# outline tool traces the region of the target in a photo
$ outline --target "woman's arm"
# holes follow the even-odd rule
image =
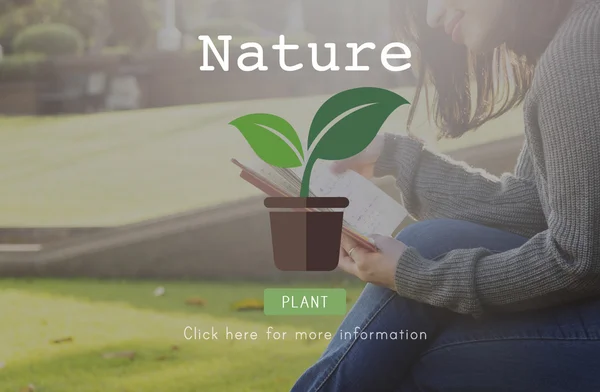
[[[375,177],[390,175],[395,177],[407,210],[418,220],[438,218],[447,218],[465,220],[499,228],[529,237],[541,232],[547,228],[536,187],[532,179],[506,174],[499,178],[481,170],[471,168],[465,164],[454,161],[448,157],[435,154],[425,149],[419,141],[403,136],[386,134],[383,152],[375,168]],[[519,158],[518,174],[533,172],[526,145]]]
[[[485,249],[455,250],[436,262],[423,259],[415,249],[408,249],[399,259],[396,272],[396,288],[401,295],[462,313],[477,313],[487,309],[518,310],[550,306],[600,294],[600,102],[600,7],[595,7],[593,12],[587,12],[574,20],[567,27],[581,32],[571,37],[563,37],[548,50],[537,70],[539,78],[525,113],[530,132],[531,144],[539,172],[538,181],[543,196],[542,200],[549,227],[532,238],[520,248],[498,254],[492,254]]]

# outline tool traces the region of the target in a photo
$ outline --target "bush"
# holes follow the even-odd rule
[[[5,56],[0,63],[0,82],[13,82],[34,80],[40,72],[41,66],[45,61],[45,56],[40,54],[25,54],[21,55],[15,55]]]
[[[80,54],[84,48],[84,38],[77,30],[70,26],[62,24],[40,24],[28,27],[19,32],[15,38],[13,44],[13,50],[17,53],[38,53],[46,55],[67,55]]]

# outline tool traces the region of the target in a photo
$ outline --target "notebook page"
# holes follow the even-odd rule
[[[255,159],[251,159],[243,163],[245,166],[258,174],[270,182],[278,186],[285,191],[292,195],[296,195],[299,193],[299,189],[289,182],[277,169],[257,158]]]
[[[302,179],[298,176],[302,174],[302,169],[277,169],[278,173],[279,173],[285,178],[289,181],[289,183],[296,187],[297,187],[297,191],[294,195],[299,195],[301,188],[301,183]],[[311,188],[309,190],[309,197],[316,197]],[[318,210],[328,211],[331,209],[320,209]]]
[[[278,168],[272,168],[277,171],[277,173],[283,177],[289,185],[294,187],[295,191],[295,192],[291,194],[294,196],[299,196],[301,187],[301,183],[299,179],[296,177],[295,173],[288,169]]]
[[[344,220],[352,227],[361,234],[367,236],[374,234],[390,236],[408,214],[404,207],[370,181],[355,172],[349,171],[340,175],[332,173],[330,169],[331,162],[323,161],[317,161],[313,170],[311,178],[311,190],[317,197],[346,197],[351,202],[344,212]],[[302,173],[303,168],[293,169],[296,174]]]

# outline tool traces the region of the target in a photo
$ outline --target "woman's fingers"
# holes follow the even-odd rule
[[[397,258],[392,258],[380,252],[372,252],[360,247],[356,241],[346,235],[342,235],[339,263],[339,268],[348,273],[353,275],[366,282],[372,283],[395,290],[395,272],[397,264]],[[378,243],[391,246],[394,252],[400,247],[396,244],[385,240]],[[403,245],[392,238],[391,240]]]
[[[333,173],[340,174],[350,170],[352,170],[368,178],[372,177],[373,167],[382,152],[384,144],[384,136],[378,134],[365,150],[358,154],[350,158],[332,163],[331,169]]]
[[[393,238],[379,235],[373,235],[371,238],[374,240],[375,244],[382,254],[395,260],[397,260],[400,258],[407,248],[405,244]]]
[[[365,260],[366,256],[370,253],[368,251],[358,245],[356,241],[346,235],[342,235],[341,245],[343,250],[344,250],[350,259],[356,263],[359,263]]]
[[[340,256],[338,265],[340,269],[341,269],[345,272],[351,274],[355,276],[358,276],[358,272],[357,267],[353,260],[347,255],[343,249],[340,249]]]
[[[342,234],[341,239],[341,248],[345,251],[347,255],[351,256],[350,253],[351,250],[356,247],[357,243],[353,239],[348,236],[344,234]]]
[[[331,166],[331,171],[335,174],[341,174],[349,170],[353,170],[356,168],[357,164],[357,157],[353,157],[351,158],[339,161],[335,161]]]
[[[341,240],[339,261],[338,265],[340,269],[346,272],[355,276],[358,276],[358,272],[357,267],[353,259],[348,255],[348,251],[346,249],[349,245],[349,239],[344,235],[342,235],[342,240]]]

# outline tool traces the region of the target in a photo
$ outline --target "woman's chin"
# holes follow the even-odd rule
[[[465,39],[463,45],[467,47],[471,52],[476,53],[487,53],[492,51],[496,48],[494,46],[485,44],[485,43],[478,39],[472,40]]]
[[[483,35],[466,35],[462,37],[463,46],[464,44],[471,52],[478,53],[489,53],[494,51],[497,47],[501,46],[504,40],[495,39],[493,40],[483,38]]]

